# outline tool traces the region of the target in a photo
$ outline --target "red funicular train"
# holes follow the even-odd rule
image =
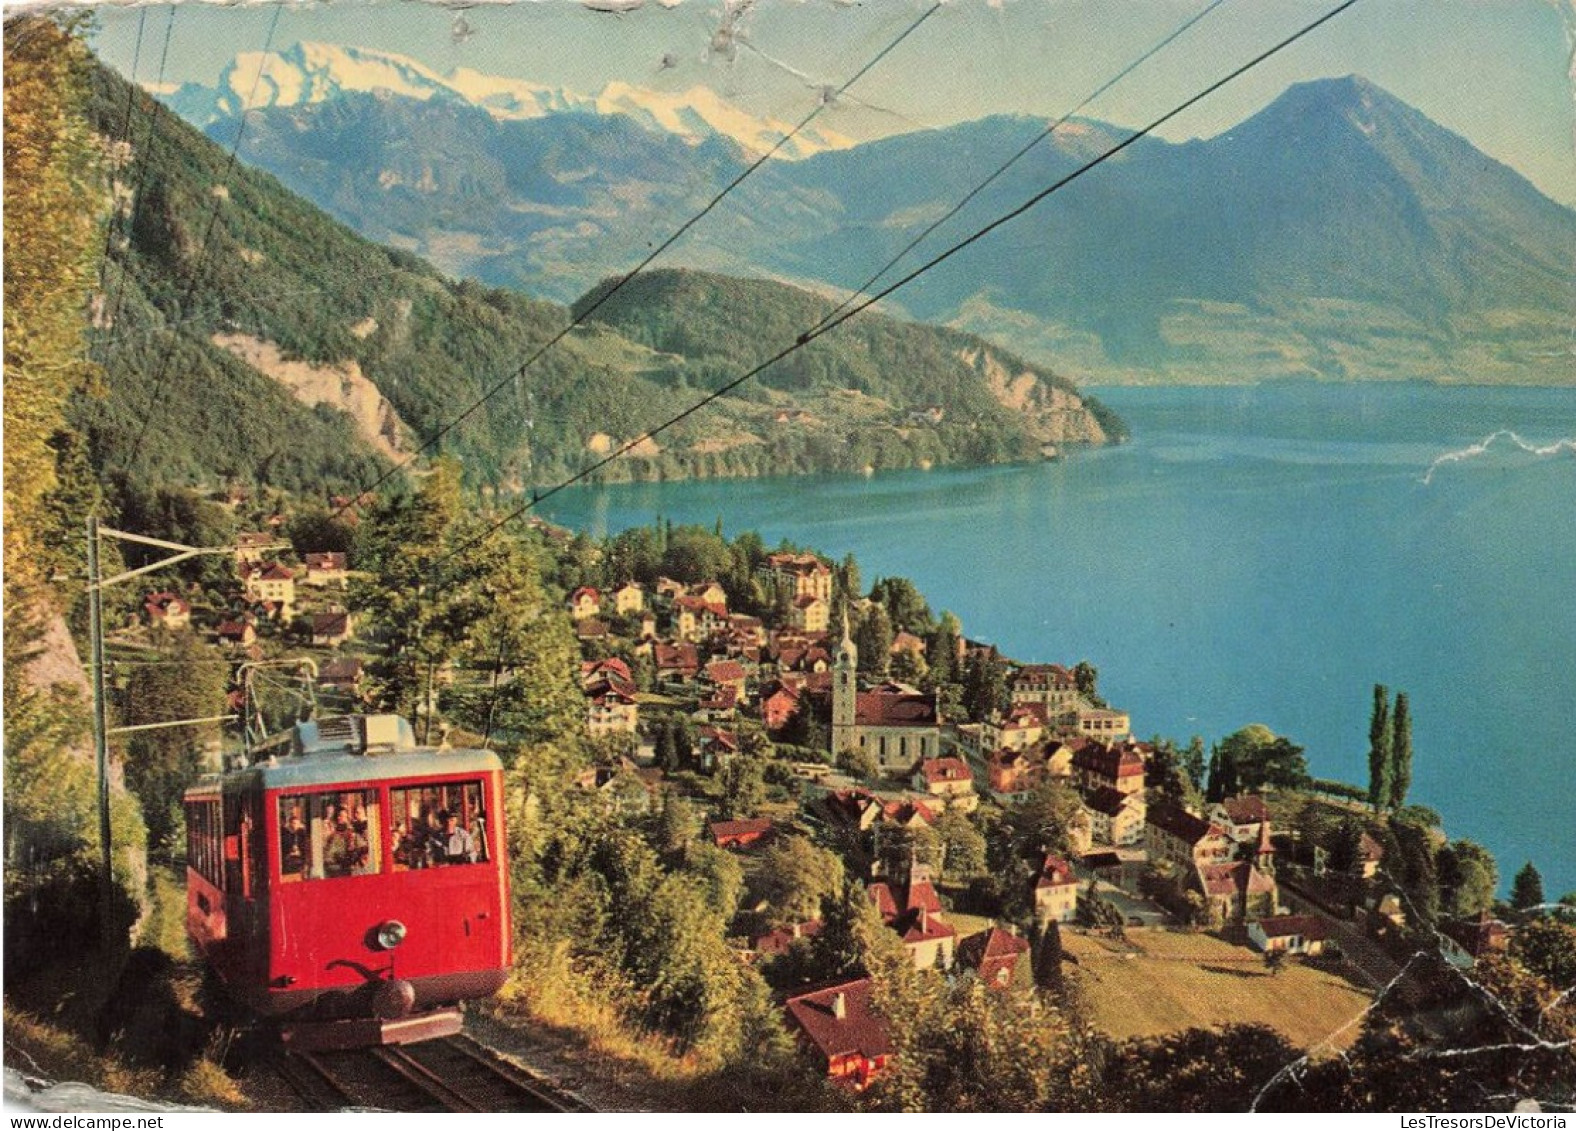
[[[500,762],[492,752],[416,746],[410,723],[394,715],[339,716],[300,724],[254,748],[249,765],[205,780],[187,791],[189,936],[233,997],[258,1015],[279,1021],[283,1041],[296,1047],[340,1047],[416,1041],[459,1031],[459,1001],[492,994],[504,983],[512,957]]]

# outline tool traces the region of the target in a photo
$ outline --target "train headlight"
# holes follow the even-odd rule
[[[385,950],[392,950],[401,944],[406,937],[408,932],[406,926],[398,920],[389,920],[380,925],[376,931],[376,939],[378,946]]]

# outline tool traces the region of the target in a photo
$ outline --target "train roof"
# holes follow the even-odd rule
[[[256,746],[249,765],[226,774],[209,776],[193,786],[192,793],[215,789],[222,781],[240,778],[250,779],[265,789],[288,789],[330,784],[370,782],[471,773],[489,773],[502,769],[500,759],[490,750],[418,746],[408,721],[393,715],[338,716],[303,723]]]

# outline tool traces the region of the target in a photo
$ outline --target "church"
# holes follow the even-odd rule
[[[882,776],[907,776],[922,760],[938,758],[941,753],[941,721],[935,696],[899,683],[887,682],[865,691],[857,689],[858,650],[851,639],[845,615],[842,638],[833,667],[831,749],[834,755],[853,748],[871,752]]]

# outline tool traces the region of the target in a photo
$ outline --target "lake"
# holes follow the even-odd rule
[[[1526,859],[1537,863],[1551,897],[1576,889],[1576,444],[1576,390],[1388,385],[1328,386],[1288,384],[1221,388],[1096,390],[1133,428],[1132,443],[1036,466],[573,489],[548,501],[543,517],[605,535],[664,516],[676,524],[721,522],[729,535],[755,528],[770,546],[785,537],[837,558],[855,553],[867,586],[879,576],[907,575],[939,610],[955,611],[970,638],[988,640],[1019,661],[1095,663],[1103,695],[1132,714],[1135,734],[1214,739],[1257,721],[1305,746],[1313,775],[1366,785],[1367,729],[1374,682],[1409,693],[1414,725],[1414,776],[1409,800],[1440,810],[1450,835],[1484,842],[1499,860],[1502,892]],[[1484,452],[1467,451],[1502,430]]]

